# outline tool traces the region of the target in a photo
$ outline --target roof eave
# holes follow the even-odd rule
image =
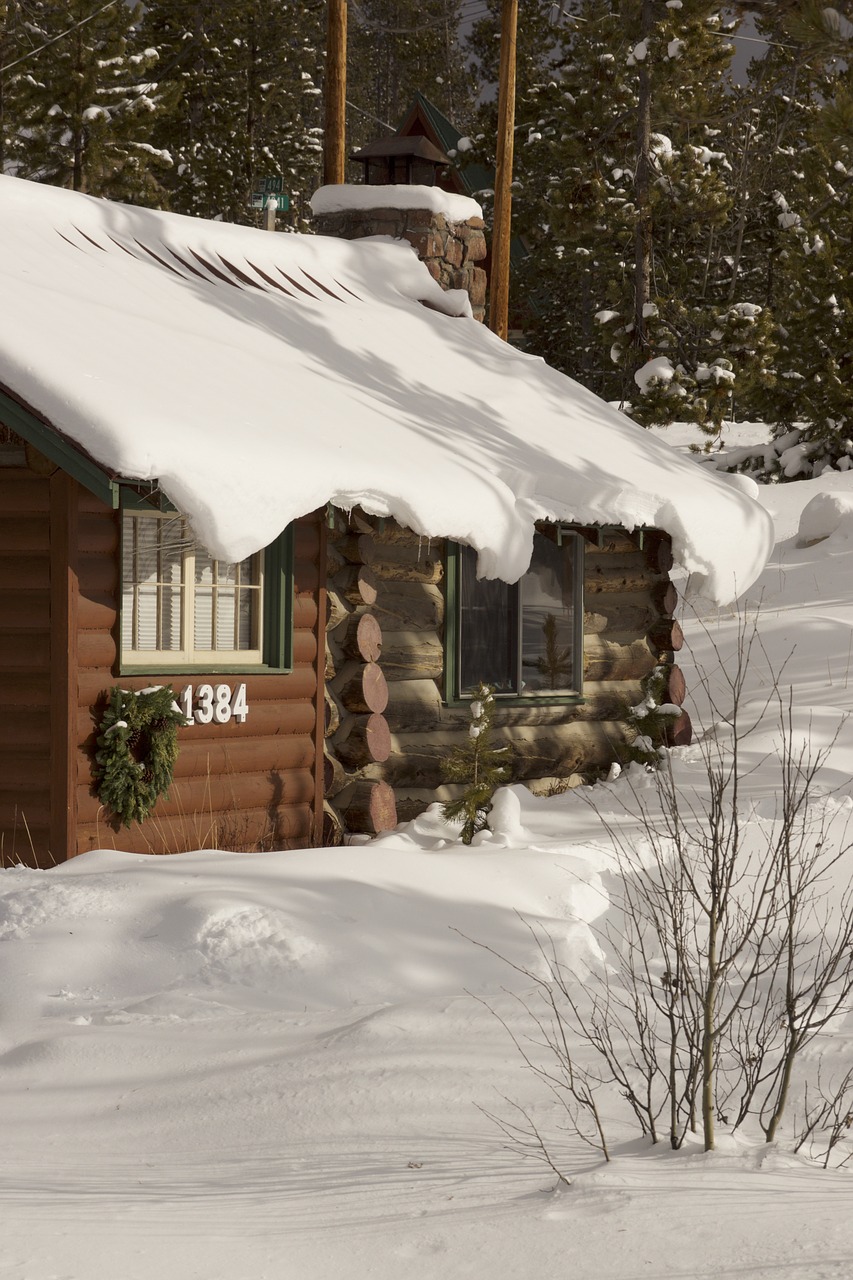
[[[66,472],[112,509],[118,509],[120,488],[118,478],[100,465],[80,446],[73,442],[34,409],[4,386],[0,385],[0,420],[28,443]]]

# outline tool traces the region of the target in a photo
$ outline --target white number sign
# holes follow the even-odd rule
[[[206,683],[198,686],[188,685],[181,690],[178,698],[181,709],[189,724],[226,724],[232,719],[239,723],[245,722],[249,711],[245,683],[239,685],[234,689],[228,684],[213,685]]]

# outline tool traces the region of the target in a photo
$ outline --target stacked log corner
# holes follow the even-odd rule
[[[451,746],[465,738],[470,718],[467,706],[448,706],[444,698],[444,598],[442,583],[446,547],[442,539],[429,543],[391,521],[356,515],[329,536],[330,577],[327,673],[333,671],[328,688],[326,756],[327,799],[341,829],[371,832],[379,828],[365,801],[381,783],[388,821],[413,819],[431,803],[452,798],[459,790],[444,783],[441,766]],[[678,596],[668,577],[672,561],[668,537],[657,532],[640,536],[584,528],[584,701],[576,705],[497,704],[493,717],[496,740],[512,747],[514,780],[542,789],[597,776],[616,760],[632,738],[628,709],[643,700],[643,681],[661,666],[667,673],[666,700],[681,707],[686,693],[683,675],[672,659],[683,641],[674,614]],[[684,711],[667,740],[674,745],[689,741],[690,722]]]
[[[477,216],[461,222],[450,220],[444,214],[425,209],[394,209],[381,207],[382,187],[377,185],[377,207],[365,210],[353,209],[340,212],[315,215],[316,230],[320,234],[349,240],[378,235],[407,240],[414,248],[432,276],[445,290],[462,289],[469,295],[474,319],[484,322],[487,279],[485,269],[476,265],[487,257],[483,220]]]
[[[375,611],[379,584],[368,562],[372,559],[372,538],[337,513],[333,513],[334,526],[327,534],[326,730],[325,765],[326,823],[324,834],[327,843],[338,843],[347,832],[376,835],[397,825],[394,791],[384,778],[365,776],[366,771],[387,761],[391,752],[391,733],[384,714],[388,701],[388,685],[379,661],[383,646],[383,632]]]
[[[619,531],[603,532],[592,528],[585,530],[584,620],[584,693],[588,703],[608,696],[608,689],[623,681],[625,686],[619,695],[623,707],[635,705],[643,699],[643,681],[657,669],[662,669],[666,679],[664,701],[683,709],[666,734],[666,746],[689,745],[692,735],[690,716],[683,708],[687,689],[682,670],[675,664],[675,655],[685,643],[680,625],[675,618],[679,595],[669,576],[673,563],[670,537],[661,531],[632,534]],[[626,726],[622,723],[619,741],[626,741]]]

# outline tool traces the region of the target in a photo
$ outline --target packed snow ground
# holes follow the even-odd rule
[[[608,1166],[570,1135],[556,1135],[560,1161],[574,1185],[556,1188],[554,1175],[509,1150],[481,1109],[507,1112],[501,1096],[528,1106],[544,1128],[555,1123],[550,1102],[524,1067],[490,1006],[520,1028],[513,992],[527,986],[500,957],[535,969],[541,963],[525,921],[549,930],[565,963],[582,975],[594,956],[618,880],[602,816],[632,842],[632,791],[625,777],[592,790],[539,800],[513,788],[499,794],[492,832],[465,850],[433,813],[366,847],[260,855],[205,851],[164,859],[97,851],[46,873],[12,868],[0,873],[0,1272],[4,1280],[293,1280],[571,1277],[575,1280],[771,1280],[847,1280],[853,1273],[853,1172],[816,1169],[784,1149],[724,1135],[711,1156],[692,1146],[677,1154],[640,1143],[615,1095],[603,1107],[616,1158]],[[853,731],[841,718],[853,709],[853,517],[848,506],[819,498],[826,491],[853,496],[853,478],[835,476],[762,491],[781,541],[753,596],[761,601],[760,632],[765,652],[749,673],[755,701],[785,656],[798,726],[819,745],[839,735],[820,778],[823,804],[850,805]],[[739,615],[734,609],[684,622],[695,648],[681,660],[695,692],[695,664],[712,673],[733,647]],[[777,779],[772,726],[751,745],[756,827],[770,815]],[[810,1049],[813,1061],[853,1065],[853,1016]],[[695,748],[683,749],[675,762],[685,785],[702,781]],[[797,545],[801,510],[817,496],[804,521],[812,546]]]

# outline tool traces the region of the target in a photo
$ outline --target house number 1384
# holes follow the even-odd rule
[[[187,685],[180,692],[178,699],[181,710],[189,724],[225,724],[233,719],[240,724],[246,721],[248,714],[248,706],[245,683],[238,685],[234,690],[229,684],[202,684],[197,686]]]

